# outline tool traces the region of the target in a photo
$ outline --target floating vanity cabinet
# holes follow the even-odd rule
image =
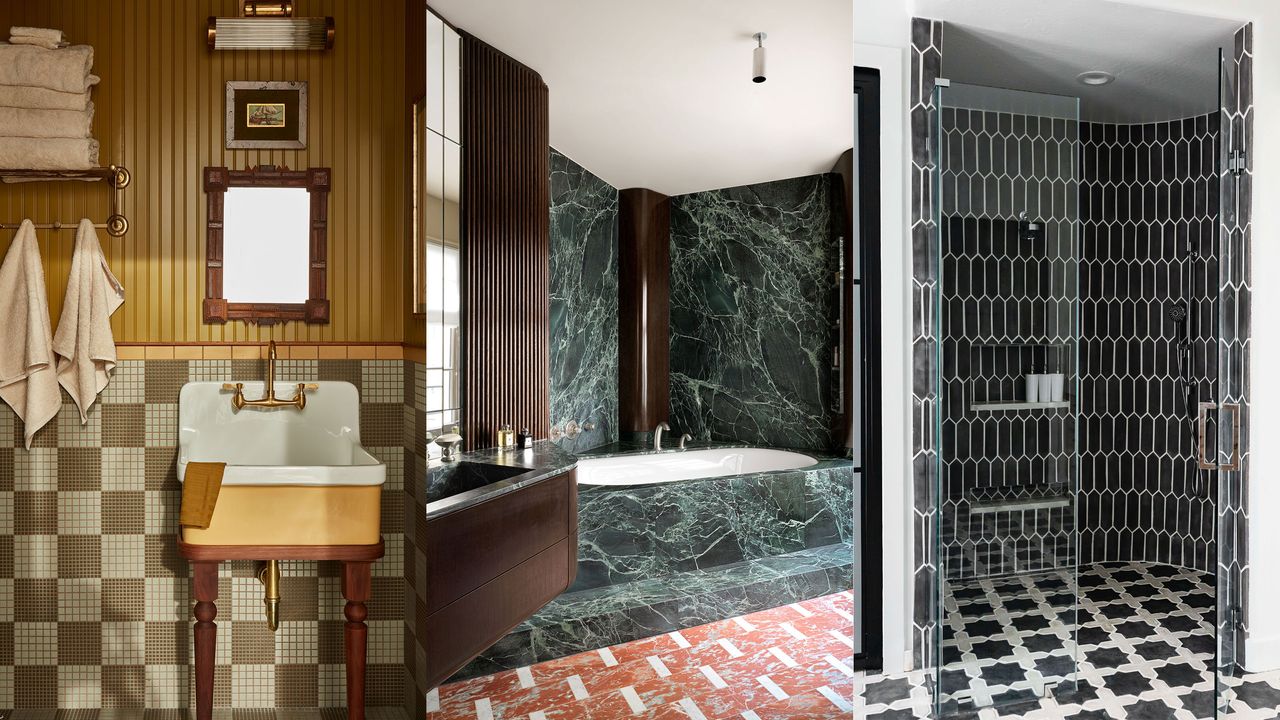
[[[427,688],[437,686],[569,587],[575,576],[577,564],[577,491],[575,471],[566,472],[427,520],[426,539],[426,610]]]

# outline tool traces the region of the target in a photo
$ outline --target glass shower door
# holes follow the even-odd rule
[[[935,697],[937,717],[1027,703],[1074,690],[1076,673],[1078,430],[1079,111],[1077,98],[942,82],[935,91],[934,186],[938,278],[936,329],[940,349],[935,380],[939,395],[935,432],[940,442],[935,491],[939,517],[934,551],[938,561],[935,647],[938,669]]]
[[[1247,321],[1246,233],[1250,211],[1240,191],[1249,174],[1248,153],[1234,60],[1219,49],[1219,76],[1218,219],[1215,275],[1211,275],[1214,317],[1209,318],[1210,336],[1216,343],[1217,376],[1209,401],[1200,403],[1198,465],[1216,483],[1216,635],[1215,681],[1216,717],[1225,718],[1236,716],[1235,691],[1243,681],[1241,644],[1246,626],[1243,591],[1247,583],[1248,564],[1242,537],[1245,529],[1244,453],[1248,443],[1241,433],[1247,421],[1245,345],[1249,332]]]

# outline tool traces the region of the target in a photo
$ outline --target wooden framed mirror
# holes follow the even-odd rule
[[[331,170],[323,167],[294,172],[284,167],[262,165],[239,171],[221,167],[204,168],[204,188],[207,198],[206,280],[203,314],[204,323],[220,324],[232,319],[267,325],[299,320],[310,324],[327,324],[331,315],[327,295],[327,220]]]

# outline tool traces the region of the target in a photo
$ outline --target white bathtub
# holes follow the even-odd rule
[[[577,479],[579,484],[613,486],[654,484],[685,480],[804,468],[818,463],[815,458],[800,453],[764,448],[725,448],[651,454],[626,455],[603,458],[580,458],[577,465]]]

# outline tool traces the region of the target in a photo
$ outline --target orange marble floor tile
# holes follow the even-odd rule
[[[836,630],[851,638],[852,624],[836,610],[852,613],[852,595],[840,592],[791,606],[775,608],[745,616],[745,624],[726,620],[680,631],[679,638],[664,634],[614,646],[604,653],[594,650],[538,664],[519,672],[509,671],[448,685],[440,689],[440,711],[428,714],[429,720],[476,718],[476,701],[486,701],[495,720],[527,719],[537,711],[548,720],[688,719],[690,702],[708,720],[741,718],[744,711],[752,710],[762,718],[839,718],[847,715],[818,689],[851,702],[853,679],[844,673],[852,667],[852,649],[830,632]],[[847,667],[841,668],[827,660],[828,656]]]

